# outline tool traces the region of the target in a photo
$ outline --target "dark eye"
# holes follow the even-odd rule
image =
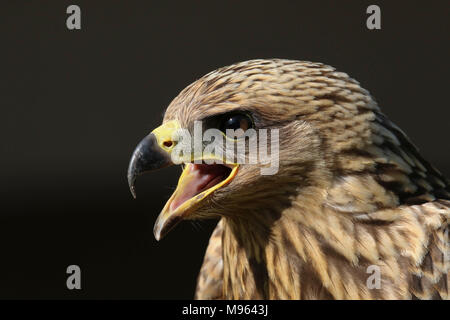
[[[221,129],[224,133],[228,129],[236,130],[241,128],[244,132],[249,129],[253,127],[253,124],[251,119],[247,115],[243,114],[234,114],[232,115],[228,115],[224,117],[222,122]]]

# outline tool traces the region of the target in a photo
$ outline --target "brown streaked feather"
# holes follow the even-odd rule
[[[368,92],[346,74],[319,63],[273,59],[247,61],[213,71],[189,86],[170,104],[164,120],[177,119],[186,128],[195,120],[238,109],[254,112],[259,127],[280,129],[280,167],[277,175],[260,177],[258,168],[243,167],[233,182],[213,195],[213,200],[197,214],[199,218],[213,211],[223,217],[210,241],[199,277],[196,298],[207,299],[448,299],[450,188],[449,181],[425,160],[403,132],[384,115]],[[366,284],[368,276],[367,268],[372,265],[380,266],[382,280],[381,289],[369,289]]]
[[[202,300],[206,300],[223,299],[222,287],[223,277],[222,239],[223,229],[222,220],[220,220],[213,232],[210,238],[202,266],[199,273],[197,281],[197,286],[195,294],[195,299]]]

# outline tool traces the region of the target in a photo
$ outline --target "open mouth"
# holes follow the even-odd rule
[[[222,157],[218,157],[214,154],[206,153],[202,153],[201,157],[193,160],[202,160],[204,162],[200,164],[192,163],[186,163],[175,190],[163,208],[156,221],[154,227],[154,233],[156,240],[159,240],[173,228],[176,224],[184,219],[191,219],[200,218],[201,214],[196,215],[195,211],[201,207],[203,200],[220,188],[225,186],[231,182],[237,174],[240,165],[236,163],[226,164],[206,164],[205,162],[223,162]],[[177,120],[170,120],[154,130],[140,141],[135,149],[130,161],[127,173],[127,178],[130,190],[133,196],[136,197],[135,186],[136,177],[151,171],[167,167],[179,162],[172,159],[175,144],[173,141],[173,136],[181,127]]]
[[[216,186],[227,179],[230,175],[233,169],[223,164],[196,164],[188,163],[184,169],[183,174],[189,177],[187,181],[185,182],[184,187],[176,198],[174,198],[169,207],[170,211],[174,211],[181,205],[188,200]]]
[[[236,175],[239,167],[239,164],[199,164],[187,163],[179,179],[177,187],[175,191],[165,205],[155,224],[154,233],[157,240],[161,238],[180,221],[185,218],[189,219],[192,212],[196,210],[203,199],[215,191],[231,182]]]

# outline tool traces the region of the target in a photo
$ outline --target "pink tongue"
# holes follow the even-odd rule
[[[224,166],[220,165],[191,164],[190,164],[190,162],[185,170],[188,170],[182,182],[181,180],[182,185],[180,189],[175,191],[177,193],[170,206],[170,211],[173,211],[186,201],[191,198],[217,184],[225,178],[227,173],[228,168]]]

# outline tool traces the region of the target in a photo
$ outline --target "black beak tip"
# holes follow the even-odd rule
[[[130,162],[127,174],[128,185],[131,193],[134,199],[136,199],[135,183],[137,174],[136,169],[136,158],[134,154]]]
[[[154,134],[149,134],[138,144],[131,158],[128,169],[127,176],[129,188],[134,198],[136,198],[135,185],[136,177],[149,171],[165,167],[171,164],[171,158],[166,152],[159,148],[156,138]]]
[[[132,184],[129,183],[129,188],[132,195],[135,200],[136,198],[136,193],[134,185],[134,183]]]
[[[128,172],[127,176],[128,184],[130,191],[134,199],[136,199],[135,183],[136,177],[133,173]]]

